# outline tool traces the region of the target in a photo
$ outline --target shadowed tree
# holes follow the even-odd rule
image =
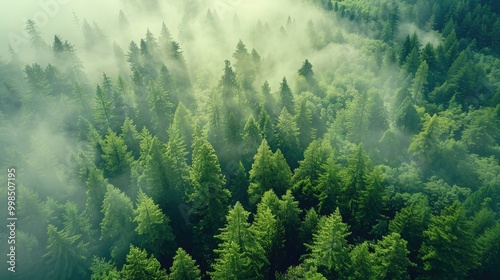
[[[123,262],[127,253],[127,249],[134,236],[134,229],[135,227],[133,219],[134,212],[132,203],[128,197],[119,190],[112,186],[108,185],[106,194],[103,201],[102,208],[102,212],[104,216],[101,222],[101,240],[110,241],[112,245],[110,249],[112,258],[118,262]]]
[[[135,216],[134,220],[137,224],[135,230],[138,235],[140,246],[150,252],[158,256],[173,251],[173,244],[174,236],[171,228],[169,224],[170,220],[167,216],[164,215],[158,206],[154,201],[140,190],[137,199],[137,207],[134,211]]]
[[[43,257],[45,260],[47,265],[53,268],[47,276],[51,279],[85,279],[88,273],[87,268],[87,264],[86,262],[88,257],[87,246],[89,245],[82,242],[77,243],[81,235],[71,235],[64,230],[59,231],[52,225],[48,225],[48,232],[47,253]]]

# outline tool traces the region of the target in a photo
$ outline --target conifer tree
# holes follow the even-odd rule
[[[211,238],[206,239],[215,235],[222,226],[224,222],[224,218],[227,212],[227,203],[231,195],[230,191],[224,188],[226,181],[222,174],[218,159],[213,148],[204,136],[198,136],[194,141],[192,165],[190,171],[190,180],[191,184],[190,189],[187,193],[188,197],[188,201],[191,207],[189,213],[195,225],[196,240],[195,241],[204,254],[209,254],[215,247],[215,241]]]
[[[240,203],[236,203],[233,209],[230,210],[227,216],[226,226],[222,228],[221,233],[216,237],[222,241],[216,251],[220,257],[215,260],[213,267],[214,271],[210,275],[215,279],[261,279],[263,276],[262,271],[268,263],[265,255],[265,251],[260,244],[251,230],[248,221],[249,212],[244,210]]]
[[[477,260],[478,249],[476,241],[473,236],[471,230],[471,224],[467,219],[463,210],[457,201],[450,206],[441,211],[440,216],[431,216],[431,221],[428,227],[424,232],[424,240],[420,249],[420,257],[423,262],[425,274],[448,279],[465,277],[469,271],[478,265],[478,258]]]
[[[169,279],[176,280],[201,280],[201,273],[199,267],[189,254],[184,250],[182,248],[178,248],[174,257],[172,266],[170,269]]]
[[[77,242],[81,235],[71,235],[64,230],[58,231],[56,227],[52,225],[48,225],[48,232],[47,253],[43,257],[45,260],[47,265],[53,268],[48,275],[51,279],[84,279],[88,274],[86,261],[88,257],[87,244],[81,242],[77,244]]]
[[[165,270],[161,268],[160,264],[157,259],[153,255],[149,256],[146,251],[131,245],[128,253],[126,257],[126,262],[120,272],[121,279],[132,280],[147,280],[151,279],[158,280],[167,280],[167,275]]]
[[[279,95],[279,106],[281,109],[286,108],[289,113],[293,114],[294,110],[294,104],[293,95],[291,90],[288,84],[286,77],[285,76],[280,84]]]
[[[299,156],[298,151],[300,151],[299,137],[299,131],[294,119],[287,109],[283,108],[278,118],[278,121],[276,127],[276,136],[279,148],[283,153],[288,163],[292,168],[296,167]]]
[[[103,201],[102,208],[102,212],[104,216],[101,222],[101,240],[107,240],[112,242],[111,255],[116,262],[123,262],[129,245],[132,240],[135,226],[134,227],[133,216],[134,212],[132,203],[128,197],[119,190],[112,186],[108,185],[106,194]]]
[[[347,224],[343,223],[339,209],[327,217],[318,230],[318,232],[314,235],[312,244],[308,246],[310,253],[305,260],[306,265],[317,267],[319,272],[329,279],[343,279],[347,278],[349,271],[349,249],[346,238],[350,233]]]
[[[284,194],[290,185],[292,175],[289,167],[283,155],[279,149],[273,154],[265,139],[264,138],[254,158],[254,162],[250,171],[250,185],[248,189],[249,199],[251,204],[257,203],[262,194],[271,189],[272,189],[278,194]]]
[[[169,224],[170,220],[167,216],[164,215],[158,206],[154,201],[140,190],[137,199],[137,207],[134,211],[135,216],[134,220],[137,224],[135,230],[138,234],[140,246],[155,255],[159,256],[163,253],[172,250],[172,244],[174,237],[172,230]]]
[[[407,243],[398,233],[392,233],[384,237],[374,245],[374,258],[376,263],[375,274],[377,279],[409,279],[407,268],[415,264],[410,262],[407,256],[409,252],[406,247]]]
[[[331,146],[325,141],[314,140],[307,148],[304,152],[304,160],[299,162],[299,166],[295,171],[293,178],[293,189],[295,194],[299,199],[303,208],[307,209],[315,206],[319,203],[318,199],[319,195],[317,187],[319,178],[325,171],[327,160],[333,153]]]
[[[366,241],[357,245],[349,252],[350,260],[350,271],[352,271],[352,274],[348,276],[348,280],[368,280],[377,279],[375,275],[375,260],[373,254],[369,250],[369,246]]]

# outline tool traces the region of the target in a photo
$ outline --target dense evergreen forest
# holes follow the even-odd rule
[[[363,0],[195,1],[123,0],[117,10],[109,8],[105,21],[73,11],[73,22],[62,22],[49,34],[32,18],[24,24],[25,44],[11,45],[0,61],[0,192],[2,221],[7,221],[7,169],[16,169],[16,273],[8,271],[8,233],[4,225],[0,227],[1,279],[360,279],[500,279],[500,2],[495,0]]]

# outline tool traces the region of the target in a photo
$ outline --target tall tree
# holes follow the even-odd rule
[[[88,276],[87,265],[87,260],[88,256],[87,245],[81,242],[77,244],[77,240],[81,237],[78,235],[71,235],[64,230],[59,231],[52,225],[48,225],[48,232],[47,253],[43,257],[48,265],[53,268],[48,275],[51,279],[84,279]]]
[[[276,136],[279,148],[285,156],[289,165],[293,168],[297,167],[297,162],[299,158],[300,145],[299,142],[299,131],[297,126],[293,117],[285,107],[284,107],[279,115],[278,120],[276,127]]]
[[[439,216],[432,216],[428,229],[424,231],[424,240],[420,252],[420,257],[423,262],[425,274],[446,279],[462,278],[466,276],[468,272],[479,264],[477,259],[478,251],[478,247],[471,231],[471,225],[466,216],[460,204],[456,202],[443,210]]]
[[[265,139],[264,138],[254,158],[254,162],[250,171],[250,185],[248,189],[249,199],[251,204],[257,203],[262,194],[271,189],[272,189],[279,194],[284,194],[289,187],[292,174],[289,167],[280,150],[278,150],[273,154]]]
[[[174,257],[172,266],[170,269],[169,279],[176,280],[201,280],[201,273],[199,267],[189,254],[184,250],[182,248],[178,248]]]
[[[164,215],[158,206],[154,201],[140,190],[137,199],[137,207],[134,211],[134,220],[137,224],[135,231],[137,232],[139,239],[139,244],[149,252],[158,256],[173,249],[173,244],[174,236],[171,228],[169,224],[170,220],[167,216]]]
[[[227,216],[226,226],[221,230],[221,234],[216,237],[222,241],[216,251],[220,257],[215,260],[213,267],[214,271],[210,273],[213,278],[218,279],[263,279],[262,270],[267,264],[267,260],[265,255],[265,251],[255,237],[254,233],[250,229],[250,225],[248,221],[249,212],[244,210],[240,203],[236,203],[233,209],[230,210]]]
[[[306,209],[316,206],[319,202],[318,200],[319,196],[317,192],[317,187],[319,178],[325,171],[327,160],[332,154],[333,150],[328,142],[319,140],[314,140],[307,148],[304,152],[304,160],[299,161],[299,166],[295,171],[293,178],[293,189],[296,196],[298,197],[302,207]]]
[[[187,193],[188,195],[188,201],[191,207],[189,213],[191,216],[196,231],[195,242],[204,254],[210,254],[215,247],[215,241],[212,237],[218,232],[218,229],[222,227],[227,210],[227,203],[231,194],[224,186],[226,181],[221,172],[220,164],[213,148],[210,143],[206,140],[206,136],[198,136],[194,141],[193,157],[190,172],[190,180],[191,184],[190,189]]]
[[[407,243],[398,233],[392,233],[384,237],[374,245],[374,258],[376,263],[375,274],[377,279],[410,279],[407,271],[408,267],[414,265],[410,261],[407,256],[409,252],[406,247]]]
[[[102,212],[104,216],[101,222],[101,240],[104,240],[112,242],[111,251],[111,255],[116,262],[123,262],[125,258],[129,244],[132,240],[135,226],[133,221],[134,213],[132,203],[128,197],[119,190],[112,186],[108,185],[106,194],[103,201],[102,208]]]
[[[280,109],[286,108],[288,112],[289,112],[293,114],[294,110],[294,101],[292,92],[288,84],[286,77],[285,76],[280,84],[279,94],[278,92],[279,107],[282,108]]]
[[[349,252],[350,260],[350,267],[352,274],[348,276],[348,280],[367,280],[378,279],[375,275],[375,259],[373,254],[369,250],[369,246],[366,241],[357,245]]]
[[[319,272],[329,279],[343,279],[347,278],[349,271],[349,249],[346,238],[350,233],[348,229],[348,225],[342,222],[342,218],[338,209],[333,213],[327,217],[318,230],[318,232],[314,235],[312,244],[308,246],[310,253],[305,260],[306,265],[317,267]]]
[[[120,272],[121,279],[132,280],[147,280],[151,279],[158,280],[167,280],[167,275],[165,270],[161,268],[159,261],[153,255],[149,256],[146,251],[131,245],[128,253],[126,257],[126,262]]]

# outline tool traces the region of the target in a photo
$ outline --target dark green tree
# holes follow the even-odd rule
[[[462,278],[466,276],[469,271],[478,265],[478,245],[471,232],[471,225],[459,203],[456,202],[443,210],[439,216],[432,216],[429,226],[424,232],[424,240],[420,250],[420,257],[423,262],[425,274],[446,279]]]
[[[112,258],[118,262],[123,262],[127,253],[127,249],[134,236],[134,212],[132,204],[129,197],[111,185],[108,185],[106,194],[102,204],[102,212],[104,216],[101,222],[101,240],[105,240],[111,242],[112,245],[110,249]]]
[[[134,211],[134,220],[137,224],[135,231],[137,232],[140,246],[147,251],[159,256],[165,252],[171,251],[173,246],[172,245],[174,238],[170,224],[169,226],[170,219],[164,215],[158,205],[154,203],[154,201],[140,190],[137,197],[137,207]]]
[[[76,242],[80,239],[80,235],[71,235],[64,230],[58,231],[56,227],[52,225],[48,225],[48,232],[47,253],[43,257],[47,265],[53,268],[47,275],[48,279],[84,279],[88,276],[87,265],[88,254],[87,247],[89,245],[82,242]]]

